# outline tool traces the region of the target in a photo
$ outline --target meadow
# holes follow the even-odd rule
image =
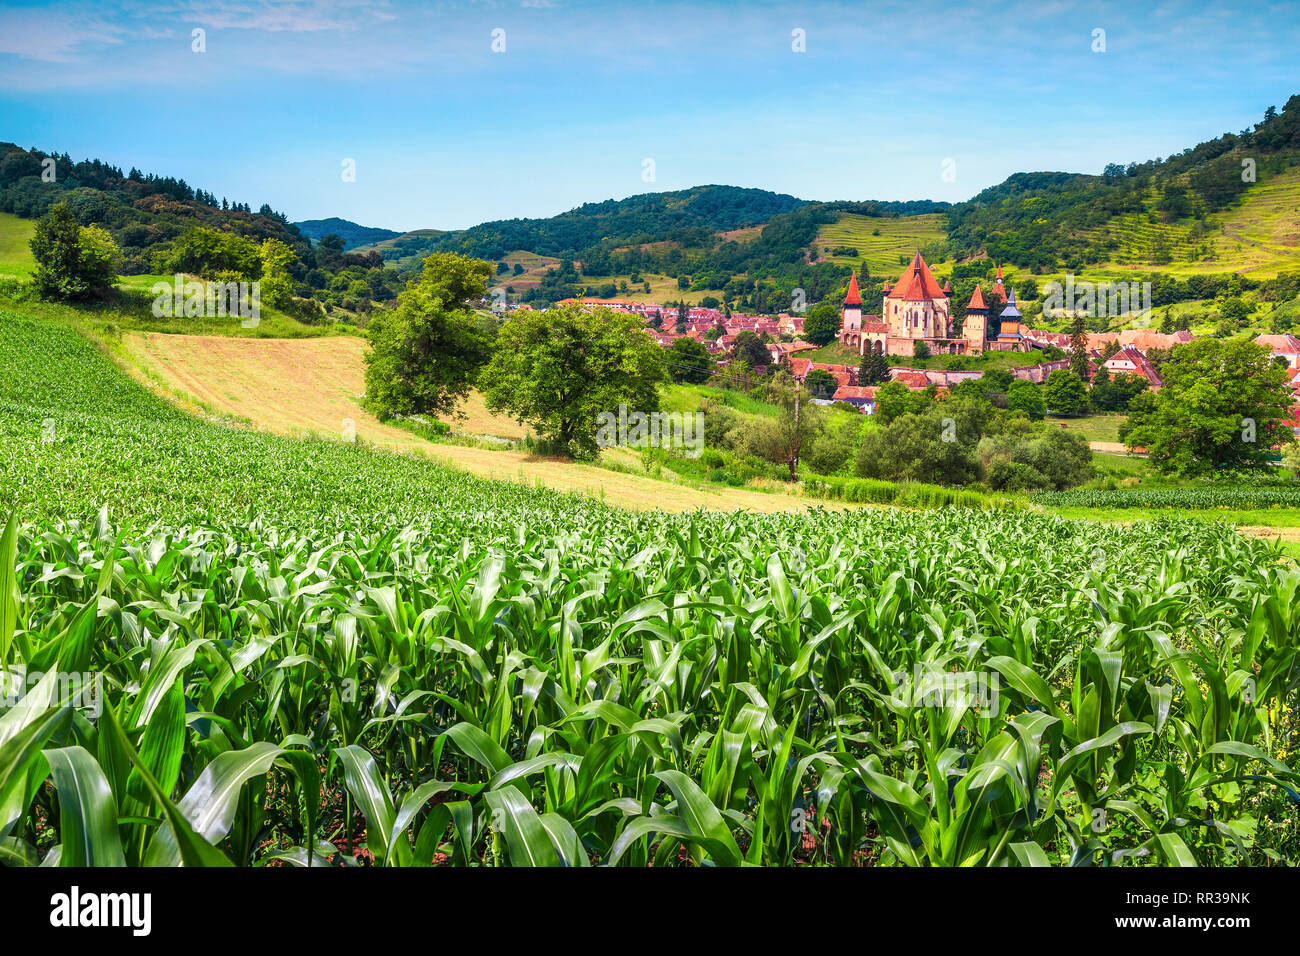
[[[1300,640],[1300,575],[1275,546],[1215,523],[1163,520],[1112,527],[1039,513],[885,509],[754,514],[625,512],[589,498],[477,478],[424,459],[341,442],[297,439],[233,428],[188,415],[138,385],[71,324],[0,311],[0,575],[0,659],[27,694],[0,716],[0,855],[10,865],[953,865],[1300,864],[1295,686]],[[69,698],[56,674],[101,674],[97,707]]]

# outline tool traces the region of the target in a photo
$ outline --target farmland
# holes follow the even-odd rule
[[[0,827],[7,863],[466,866],[1298,864],[1295,680],[1300,634],[1300,575],[1275,546],[1215,523],[1163,520],[1111,527],[1038,513],[875,509],[754,514],[627,512],[582,496],[480,479],[411,454],[230,428],[189,415],[137,385],[70,324],[0,311],[0,515],[13,514],[0,541],[0,661],[18,675],[49,673],[0,718]],[[65,699],[55,673],[103,675],[96,712]]]
[[[943,215],[937,213],[914,216],[890,217],[874,217],[846,213],[840,215],[837,221],[821,227],[813,245],[821,259],[855,268],[865,259],[873,277],[895,279],[901,267],[900,256],[911,256],[920,247],[945,237]],[[836,248],[856,248],[857,255],[833,254]]]

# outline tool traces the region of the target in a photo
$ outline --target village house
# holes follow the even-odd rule
[[[1272,358],[1282,358],[1290,369],[1300,368],[1300,339],[1290,334],[1264,334],[1259,336],[1254,340],[1256,344],[1270,348]]]

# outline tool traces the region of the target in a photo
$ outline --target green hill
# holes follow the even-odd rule
[[[1167,158],[1138,163],[1108,165],[1101,176],[1051,172],[1019,173],[948,211],[944,254],[964,258],[987,256],[1041,273],[1097,267],[1162,270],[1176,273],[1247,271],[1269,276],[1285,268],[1300,249],[1300,178],[1300,97],[1292,95],[1281,112],[1271,107],[1251,131],[1225,134]]]
[[[344,239],[344,249],[353,249],[400,236],[402,232],[376,227],[366,227],[351,221],[335,217],[324,219],[309,220],[293,223],[302,235],[313,241],[317,241],[327,235],[334,234]]]

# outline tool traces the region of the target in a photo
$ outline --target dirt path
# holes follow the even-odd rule
[[[343,439],[345,429],[355,429],[356,438],[397,451],[417,452],[479,476],[584,493],[618,506],[635,509],[691,510],[702,507],[718,510],[786,511],[829,504],[795,496],[733,488],[699,489],[678,483],[568,461],[538,458],[523,452],[427,442],[405,430],[381,423],[358,404],[364,389],[364,341],[354,336],[288,340],[130,333],[123,336],[123,345],[138,377],[156,382],[195,401],[214,413],[236,416],[263,430],[288,435],[311,433]],[[450,420],[457,432],[519,439],[525,431],[517,422],[489,412],[476,392],[466,406],[467,419]],[[635,465],[639,457],[625,452],[619,461]]]

